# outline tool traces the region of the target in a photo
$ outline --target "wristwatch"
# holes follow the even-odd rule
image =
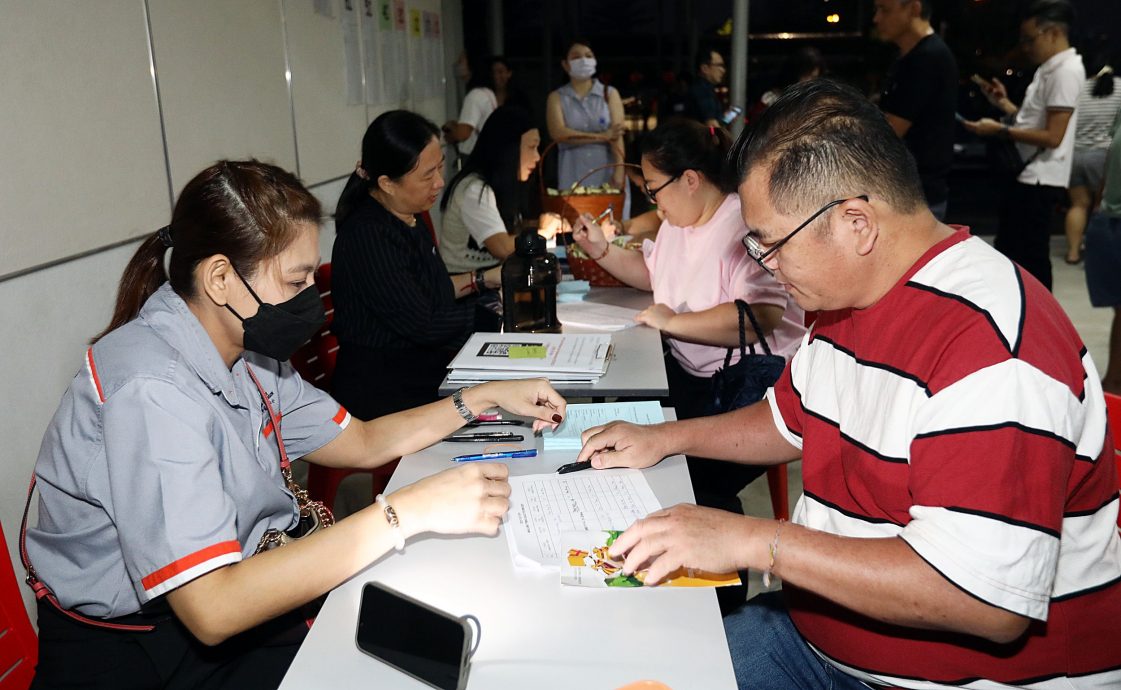
[[[476,292],[481,293],[486,289],[485,278],[485,269],[480,268],[475,270],[474,275],[474,281]]]
[[[462,395],[466,387],[456,390],[451,396],[453,404],[458,413],[467,423],[471,423],[477,421],[477,416],[473,414],[464,402]]]

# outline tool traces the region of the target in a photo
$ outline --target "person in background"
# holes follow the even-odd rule
[[[587,430],[579,457],[597,467],[647,467],[679,452],[761,466],[802,459],[804,489],[789,524],[684,504],[659,511],[632,524],[609,549],[626,575],[646,569],[645,583],[655,584],[680,567],[726,572],[746,567],[783,580],[781,590],[761,593],[723,621],[740,688],[794,689],[1065,687],[1074,690],[1118,687],[1121,671],[1121,535],[1118,531],[1118,471],[1097,372],[1077,332],[1054,297],[986,242],[938,222],[929,211],[913,159],[875,106],[856,90],[821,79],[791,87],[737,143],[731,154],[752,256],[773,273],[802,308],[819,312],[812,330],[765,401],[721,415],[641,427],[619,422]]]
[[[764,92],[758,101],[749,108],[745,116],[746,122],[750,124],[759,118],[769,105],[775,101],[788,86],[821,77],[825,74],[825,64],[823,54],[814,46],[802,46],[792,53],[788,55],[784,62],[776,85]]]
[[[697,52],[695,59],[696,72],[689,88],[689,103],[685,114],[707,126],[712,127],[722,126],[723,109],[715,88],[722,83],[727,71],[726,63],[722,55],[710,46],[702,46]]]
[[[496,406],[534,417],[537,427],[555,424],[565,413],[565,401],[543,380],[478,385],[450,399],[369,422],[357,421],[325,393],[302,379],[285,360],[322,325],[325,312],[313,279],[318,262],[319,203],[290,172],[256,161],[220,161],[197,174],[179,194],[169,225],[144,240],[124,271],[111,323],[87,351],[44,436],[34,475],[39,492],[38,521],[25,535],[32,582],[54,593],[38,601],[38,662],[33,688],[277,688],[309,628],[302,608],[414,536],[424,534],[496,533],[508,505],[507,467],[499,464],[460,466],[400,488],[375,505],[288,544],[266,550],[272,536],[295,527],[299,510],[280,469],[285,457],[333,467],[372,468],[427,446],[464,425],[467,417]]]
[[[339,199],[336,215],[337,232],[332,253],[332,295],[335,311],[333,330],[340,340],[332,392],[359,420],[373,418],[437,400],[439,385],[446,373],[446,365],[485,315],[474,299],[485,289],[501,287],[500,268],[449,275],[433,243],[432,234],[418,215],[432,207],[444,185],[442,176],[443,162],[437,127],[421,116],[402,109],[382,114],[369,125],[362,142],[362,159]]]
[[[995,247],[1023,267],[1046,287],[1051,290],[1050,234],[1056,207],[1067,199],[1066,187],[1070,181],[1077,116],[1076,105],[1085,77],[1082,61],[1069,41],[1069,31],[1075,14],[1067,0],[1036,0],[1029,7],[1020,27],[1020,45],[1034,64],[1039,65],[1019,107],[1010,101],[1005,86],[995,77],[981,88],[986,98],[1012,120],[1011,126],[989,118],[962,122],[966,129],[980,136],[1004,137],[1014,142],[1025,166],[1003,195]]]
[[[458,119],[446,123],[443,127],[444,137],[447,142],[455,145],[461,157],[465,158],[471,154],[476,144],[478,136],[489,116],[499,107],[507,103],[516,104],[522,107],[528,107],[527,99],[511,83],[513,74],[504,56],[493,56],[482,67],[471,71],[472,75]]]
[[[916,162],[925,197],[935,218],[945,220],[948,197],[948,178],[953,160],[953,142],[956,123],[958,77],[956,61],[951,51],[931,27],[933,0],[875,0],[874,24],[880,39],[899,47],[899,56],[890,69],[879,102],[880,107],[892,128],[904,141]]]
[[[723,188],[722,165],[731,141],[726,131],[680,118],[661,125],[641,142],[641,163],[649,199],[665,217],[654,241],[645,241],[640,252],[608,243],[602,229],[586,215],[576,222],[573,237],[580,247],[616,278],[633,287],[653,292],[655,304],[637,315],[638,322],[660,330],[668,346],[665,362],[671,400],[679,419],[689,419],[707,414],[713,397],[712,374],[723,365],[728,347],[736,347],[732,362],[738,361],[739,319],[734,300],[742,299],[751,306],[774,353],[790,359],[804,334],[804,314],[774,278],[749,257],[741,241],[746,233],[737,196]],[[690,473],[698,504],[743,512],[737,494],[745,485],[761,474],[763,470],[736,464],[690,459]],[[747,342],[758,340],[748,324]]]
[[[1111,142],[1107,150],[1100,195],[1101,205],[1091,219],[1086,232],[1086,279],[1091,303],[1096,307],[1109,307],[1114,310],[1110,329],[1108,361],[1105,374],[1102,379],[1102,388],[1109,393],[1121,396],[1121,113],[1117,113],[1112,125]]]
[[[439,238],[439,252],[449,273],[470,272],[495,266],[514,252],[514,239],[527,209],[526,184],[540,159],[540,133],[532,124],[528,113],[520,107],[508,105],[497,108],[482,130],[475,149],[460,171],[444,189],[440,205],[442,216]],[[559,231],[570,231],[567,224],[557,213],[542,214],[536,221],[539,233],[550,240]]]
[[[606,86],[594,77],[597,67],[595,55],[588,41],[579,38],[570,44],[561,65],[569,79],[568,83],[550,93],[547,99],[546,110],[548,134],[558,147],[558,189],[568,189],[583,178],[582,186],[597,187],[607,183],[618,189],[623,189],[625,176],[623,167],[607,168],[588,175],[594,169],[614,163],[623,163],[624,110],[619,93],[614,87]]]
[[[1065,220],[1065,232],[1067,241],[1066,264],[1078,264],[1082,259],[1082,246],[1083,234],[1090,211],[1097,206],[1107,150],[1110,144],[1110,128],[1121,108],[1121,78],[1115,77],[1113,68],[1105,63],[1104,55],[1095,66],[1095,75],[1084,82],[1076,108],[1078,115],[1075,131],[1074,150],[1069,190],[1070,204]]]

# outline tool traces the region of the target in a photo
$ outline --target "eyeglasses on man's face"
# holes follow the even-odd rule
[[[680,179],[683,173],[678,173],[661,185],[656,188],[652,189],[647,182],[643,182],[643,189],[646,196],[651,203],[657,204],[656,195],[678,179]]]
[[[870,199],[867,194],[858,196],[833,200],[826,204],[816,211],[807,219],[767,249],[756,238],[749,234],[743,237],[742,242],[749,256],[757,262],[768,274],[775,275],[765,264],[766,260],[780,250],[782,246],[800,231],[826,212],[836,206],[852,199],[860,199],[866,202]]]

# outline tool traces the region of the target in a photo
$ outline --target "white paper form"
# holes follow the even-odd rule
[[[348,105],[355,105],[364,103],[364,94],[362,64],[359,37],[359,28],[358,9],[356,5],[356,0],[343,0],[342,12],[340,16],[340,25],[343,47],[344,70],[346,87],[346,101]]]
[[[557,303],[557,315],[562,324],[579,327],[608,331],[617,331],[636,326],[635,318],[640,311],[612,305],[586,302]]]
[[[627,528],[635,521],[662,508],[642,472],[634,469],[605,470],[576,472],[563,475],[543,474],[510,477],[511,492],[509,512],[505,518],[503,530],[506,534],[514,567],[524,569],[557,568],[564,556],[563,536],[566,532]]]

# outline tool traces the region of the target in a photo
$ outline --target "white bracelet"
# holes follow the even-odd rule
[[[375,503],[382,507],[383,513],[390,527],[394,540],[394,549],[399,552],[404,550],[405,544],[405,540],[403,532],[400,527],[399,519],[395,510],[381,493],[375,497]]]

